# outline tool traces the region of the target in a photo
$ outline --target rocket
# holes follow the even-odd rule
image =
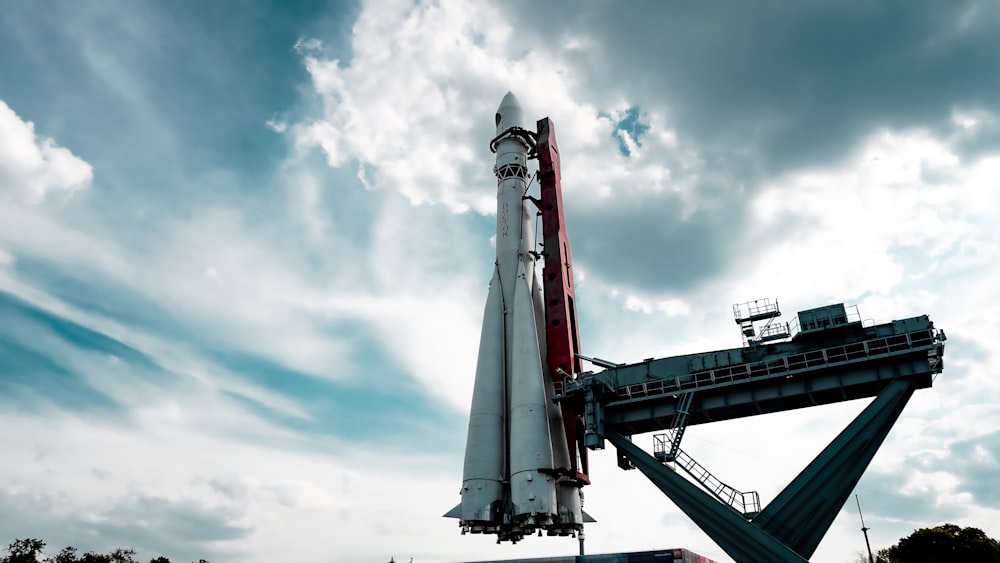
[[[469,422],[460,505],[444,516],[459,517],[462,532],[497,534],[499,541],[517,541],[527,535],[544,530],[550,535],[569,535],[581,531],[584,519],[579,482],[571,478],[571,461],[560,407],[553,402],[553,381],[546,360],[545,327],[542,288],[537,276],[532,221],[537,212],[528,194],[528,157],[534,146],[534,133],[524,129],[522,107],[510,91],[504,97],[495,115],[496,135],[490,145],[497,155],[494,170],[497,180],[496,260],[485,306]]]

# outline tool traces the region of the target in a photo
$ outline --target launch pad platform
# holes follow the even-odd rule
[[[466,563],[715,563],[715,561],[686,549],[678,548],[658,550],[602,554],[513,559],[465,562]]]

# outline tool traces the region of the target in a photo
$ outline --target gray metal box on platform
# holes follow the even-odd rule
[[[840,303],[798,312],[799,331],[804,333],[822,330],[838,326],[842,326],[849,323],[848,316],[844,304]],[[856,322],[861,322],[858,318]]]

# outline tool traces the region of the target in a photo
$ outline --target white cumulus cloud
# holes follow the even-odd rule
[[[53,139],[36,135],[33,122],[22,120],[4,101],[0,100],[0,191],[15,192],[28,201],[34,203],[43,201],[49,193],[60,192],[68,194],[89,187],[94,177],[91,165],[75,155],[67,148],[59,146]]]

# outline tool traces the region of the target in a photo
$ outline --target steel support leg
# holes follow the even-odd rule
[[[676,504],[725,551],[739,562],[802,563],[806,560],[774,538],[745,520],[739,513],[730,507],[722,504],[689,481],[662,464],[622,435],[608,430],[606,438],[631,460],[634,465],[641,471]]]
[[[749,523],[734,509],[720,503],[693,483],[677,474],[617,432],[608,430],[606,437],[639,469],[726,552],[738,562],[804,563],[813,553],[915,390],[912,380],[900,379],[891,383],[756,517]]]
[[[884,388],[873,402],[863,411],[753,520],[754,524],[805,557],[811,556],[856,485],[899,416],[915,389],[912,379],[897,379]]]

